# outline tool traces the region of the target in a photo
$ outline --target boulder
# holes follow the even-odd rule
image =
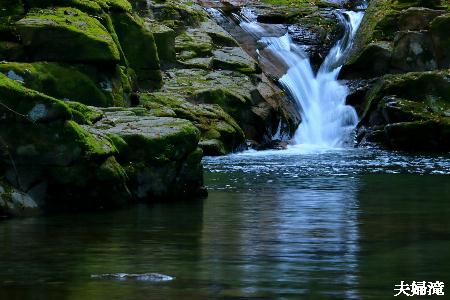
[[[438,59],[439,66],[443,68],[450,68],[450,38],[448,33],[450,32],[450,13],[445,14],[434,19],[430,25],[431,27],[431,32],[435,47]]]
[[[123,69],[117,66],[113,66],[109,68],[101,68],[90,65],[70,65],[59,63],[46,62],[24,63],[0,63],[0,73],[30,89],[44,93],[50,96],[68,101],[77,101],[84,104],[103,107],[112,106],[125,106],[129,105],[129,95],[131,92],[130,80]]]
[[[242,48],[238,47],[226,47],[214,51],[213,54],[212,66],[216,69],[220,69],[236,71],[246,74],[253,74],[258,72],[259,68],[255,60],[246,53]]]
[[[36,7],[41,8],[45,8],[58,6],[65,7],[73,7],[90,14],[99,14],[105,11],[118,11],[120,12],[131,11],[131,4],[126,0],[93,0],[89,1],[83,0],[21,0],[30,8]]]
[[[69,107],[61,101],[38,92],[24,87],[16,80],[11,79],[0,73],[0,124],[16,122],[23,123],[43,123],[68,120],[72,118],[72,113]]]
[[[176,34],[174,30],[162,24],[150,19],[146,19],[145,24],[146,28],[154,35],[155,43],[157,48],[158,56],[162,64],[168,64],[172,63],[176,61],[175,40]]]
[[[165,107],[171,110],[177,118],[185,119],[190,121],[201,131],[201,136],[199,146],[202,148],[205,155],[224,155],[239,149],[244,145],[245,140],[243,131],[230,115],[228,115],[219,105],[205,104],[193,104],[178,96],[172,95],[168,95],[165,93],[154,93],[150,94],[141,94],[141,102],[145,108],[150,109],[150,113],[161,114],[161,106]],[[164,110],[165,114],[167,114],[167,110]]]
[[[211,54],[214,48],[213,40],[208,34],[203,31],[196,28],[191,28],[177,36],[175,40],[175,48],[178,55],[178,59],[183,60],[201,56],[206,56]]]
[[[161,22],[175,30],[179,31],[189,26],[193,26],[195,27],[207,19],[207,14],[201,7],[196,4],[192,2],[177,1],[171,0],[164,1],[151,1],[149,7],[153,15],[157,21]]]
[[[396,35],[394,41],[391,64],[393,68],[395,68],[402,72],[423,71],[428,71],[436,69],[438,67],[432,39],[430,34],[427,32],[399,31]]]
[[[396,74],[394,73],[425,71],[437,69],[448,68],[447,50],[446,46],[447,34],[446,17],[449,7],[442,1],[402,1],[374,0],[370,3],[357,35],[352,49],[340,76],[344,78],[356,78],[361,77],[368,78],[383,75],[387,73]]]
[[[111,109],[104,109],[105,117],[93,126],[85,126],[85,129],[94,134],[105,135],[109,137],[118,150],[117,160],[123,166],[128,178],[127,182],[134,198],[142,200],[166,199],[180,197],[194,197],[200,195],[203,182],[203,176],[201,163],[202,151],[197,149],[200,133],[190,122],[186,120],[167,117],[154,117],[147,113],[145,109],[127,109],[113,108]]]
[[[118,62],[120,58],[119,50],[113,39],[107,30],[98,20],[75,8],[63,7],[55,7],[57,8],[39,9],[31,9],[24,18],[16,22],[17,31],[19,33],[27,55],[31,61],[38,61],[42,60],[47,61],[81,63],[107,63],[114,64]]]
[[[385,145],[393,149],[409,151],[446,151],[450,149],[448,144],[450,117],[450,83],[448,79],[450,75],[448,70],[444,71],[437,71],[413,73],[408,73],[400,75],[387,75],[374,84],[365,97],[365,110],[359,126],[359,133],[360,145],[372,142]]]
[[[111,17],[115,31],[119,40],[122,49],[130,67],[135,71],[139,80],[143,82],[150,82],[151,85],[158,86],[161,84],[161,80],[160,63],[154,37],[152,33],[141,18],[136,15],[133,15],[129,13],[112,13]]]
[[[41,212],[41,210],[36,202],[29,195],[11,187],[11,186],[3,182],[0,182],[0,217],[5,216],[30,216],[39,215]]]

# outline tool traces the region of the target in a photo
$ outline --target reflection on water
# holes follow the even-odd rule
[[[203,259],[212,261],[213,272],[210,276],[218,281],[229,276],[238,276],[243,280],[239,284],[241,294],[249,296],[255,294],[284,295],[305,293],[311,286],[338,295],[345,293],[347,298],[353,298],[357,294],[356,290],[358,239],[356,192],[358,184],[357,180],[338,179],[336,180],[313,180],[304,182],[298,189],[292,188],[274,191],[268,188],[242,193],[230,192],[221,191],[213,194],[219,201],[208,200],[205,204],[204,226],[202,234],[204,245],[202,249]],[[330,286],[334,286],[340,291],[330,291]],[[228,260],[231,264],[222,264]]]
[[[402,281],[446,281],[450,272],[450,178],[446,175],[433,175],[450,173],[450,157],[410,157],[393,153],[355,150],[351,151],[330,151],[319,154],[296,154],[287,152],[256,154],[249,153],[219,158],[206,158],[206,181],[211,195],[206,201],[138,206],[125,211],[10,220],[0,222],[0,299],[309,299],[388,299],[393,297],[394,285]],[[176,278],[170,281],[138,280],[132,276],[127,280],[91,278],[96,274],[162,274]]]

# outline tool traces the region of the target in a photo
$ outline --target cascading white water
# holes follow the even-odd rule
[[[240,24],[243,29],[255,36],[265,45],[265,49],[276,55],[288,68],[287,73],[281,78],[280,82],[301,107],[301,113],[302,121],[293,138],[295,145],[325,148],[343,147],[349,139],[358,121],[358,117],[353,107],[346,105],[346,98],[348,94],[348,88],[337,80],[340,71],[347,53],[351,48],[356,32],[362,20],[364,12],[345,11],[338,15],[345,26],[345,34],[330,51],[316,75],[314,72],[309,59],[305,52],[293,43],[288,33],[280,37],[270,37],[264,36],[266,31],[256,20],[256,18],[252,12],[243,10]]]

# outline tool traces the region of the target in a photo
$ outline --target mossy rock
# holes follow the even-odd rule
[[[144,21],[136,15],[133,15],[129,13],[113,13],[111,16],[115,31],[120,42],[121,47],[131,68],[135,71],[137,76],[140,81],[149,81],[153,82],[155,86],[159,86],[162,79],[160,71],[160,63],[154,37],[152,33],[145,25]]]
[[[111,111],[104,111],[106,117],[96,123],[93,127],[85,126],[88,131],[109,136],[119,151],[119,162],[145,162],[155,164],[163,164],[169,161],[176,161],[182,159],[186,155],[196,149],[199,139],[199,131],[189,122],[185,120],[172,118],[145,116],[145,110],[136,113],[135,109],[118,109]]]
[[[247,139],[251,139],[258,142],[266,138],[270,134],[269,132],[274,123],[279,124],[276,120],[276,111],[264,99],[258,90],[256,84],[256,80],[239,72],[223,70],[219,71],[212,71],[196,69],[172,69],[167,72],[167,76],[162,91],[177,95],[180,95],[189,101],[196,104],[214,104],[218,105],[233,118],[245,133]]]
[[[34,216],[41,214],[42,212],[40,208],[34,199],[27,194],[18,190],[14,188],[3,180],[0,180],[0,217],[9,216],[17,217]]]
[[[43,166],[67,166],[79,160],[95,160],[115,154],[117,150],[106,137],[99,134],[91,134],[71,120],[63,123],[41,124],[26,124],[20,123],[6,124],[2,124],[0,130],[3,141],[8,147],[8,155],[2,153],[2,161],[7,164]]]
[[[73,7],[81,10],[88,13],[93,14],[100,14],[104,11],[117,11],[122,12],[131,11],[132,7],[130,3],[126,0],[23,0],[26,5],[31,8],[36,7],[40,8],[57,7]]]
[[[165,117],[153,117],[145,107],[137,107],[133,108],[119,108],[103,109],[105,117],[91,126],[84,127],[95,135],[107,135],[118,150],[117,160],[123,166],[128,178],[127,182],[134,197],[141,200],[167,199],[174,197],[189,197],[197,195],[203,183],[201,159],[202,153],[197,150],[200,134],[197,128],[187,120]]]
[[[128,78],[120,67],[116,66],[99,68],[94,66],[84,65],[70,65],[58,63],[40,62],[35,63],[0,63],[0,72],[12,79],[21,83],[26,87],[46,94],[53,97],[70,101],[77,101],[89,105],[102,107],[113,106],[122,106],[129,105],[128,95],[132,92]]]
[[[450,68],[450,38],[449,34],[450,30],[450,13],[445,14],[434,19],[430,25],[431,27],[431,31],[433,39],[437,53],[439,64],[442,68]]]
[[[397,32],[394,42],[394,46],[391,63],[393,67],[401,72],[426,71],[434,70],[438,67],[436,55],[431,35],[425,32],[402,32]]]
[[[77,123],[81,125],[91,125],[102,119],[104,116],[103,112],[99,109],[95,107],[89,106],[87,106],[81,103],[77,102],[66,101],[65,104],[71,109],[72,113],[72,119]]]
[[[444,152],[450,151],[450,118],[446,118],[444,119],[436,119],[424,121],[410,122],[390,124],[385,127],[385,133],[389,142],[390,147],[398,150],[413,151]]]
[[[10,24],[19,19],[25,12],[25,8],[22,1],[20,0],[0,0],[0,28],[1,28]]]
[[[384,144],[391,148],[410,151],[446,151],[449,144],[447,140],[450,121],[450,83],[448,79],[450,75],[448,70],[428,72],[410,73],[398,75],[387,75],[374,84],[366,97],[366,108],[360,126],[364,127],[363,133],[366,137],[362,139]]]
[[[193,54],[188,57],[184,56],[185,57],[178,57],[182,60],[185,58],[189,59],[189,58],[206,56],[211,55],[214,46],[212,38],[208,34],[203,31],[198,29],[193,29],[191,28],[186,31],[178,35],[175,40],[175,48],[177,53],[189,52]]]
[[[105,27],[96,19],[77,9],[72,8],[56,7],[58,8],[40,9],[33,9],[29,11],[25,17],[16,23],[17,30],[20,35],[28,57],[34,61],[44,60],[49,61],[80,63],[117,63],[120,59],[120,53],[113,39]]]
[[[254,93],[256,89],[252,78],[238,72],[224,70],[210,72],[212,71],[197,69],[171,69],[167,71],[168,76],[165,80],[162,90],[177,94],[181,94],[193,99],[197,94],[204,92],[202,91],[223,89],[234,95],[238,98],[237,102],[248,103],[252,103],[252,93]],[[220,104],[222,103],[215,102],[212,104]],[[234,103],[234,99],[229,100]]]
[[[163,2],[158,2],[154,1],[150,2],[150,7],[156,20],[162,22],[166,25],[177,31],[181,30],[184,27],[193,26],[197,26],[208,18],[206,12],[198,5],[193,2],[189,1],[180,1],[168,0]]]
[[[394,96],[399,98],[421,103],[425,103],[429,106],[431,111],[438,111],[450,104],[450,85],[448,78],[450,75],[448,70],[446,71],[416,72],[397,75],[387,75],[374,84],[372,88],[368,93],[366,97],[365,111],[363,115],[363,121],[368,114],[376,109],[380,100],[387,96]]]
[[[144,94],[140,95],[142,105],[147,108],[152,112],[155,107],[155,104],[170,108],[175,114],[177,118],[185,119],[190,121],[201,131],[200,146],[206,155],[223,155],[232,152],[241,148],[245,141],[244,133],[234,119],[229,115],[218,105],[204,104],[193,104],[187,101],[180,96],[165,94],[167,93],[160,93]],[[209,147],[213,140],[215,147]],[[156,107],[159,111],[160,108]]]
[[[145,25],[148,30],[154,35],[155,43],[157,48],[158,56],[161,62],[166,64],[175,62],[176,60],[175,42],[176,34],[174,30],[160,23],[153,20],[145,20]]]
[[[84,161],[73,165],[67,166],[53,167],[49,169],[47,181],[46,210],[92,210],[118,208],[126,206],[132,202],[131,194],[127,186],[128,177],[122,166],[116,161],[115,157],[111,156],[99,162]],[[60,195],[65,195],[62,199]]]
[[[208,34],[211,38],[213,42],[216,47],[235,47],[239,46],[238,42],[226,31],[216,23],[213,21],[208,19],[200,24],[199,29],[204,32]]]
[[[410,0],[371,0],[356,37],[354,44],[341,76],[348,78],[357,77],[361,74],[365,77],[382,75],[388,73],[393,73],[430,70],[449,67],[446,57],[445,43],[447,36],[438,33],[439,21],[446,18],[438,16],[445,13],[450,7],[445,1]],[[384,64],[382,60],[388,53],[382,49],[378,48],[377,57],[377,62],[373,63],[371,56],[375,55],[374,45],[385,45],[392,44],[392,57],[386,57]],[[430,28],[434,35],[432,40],[430,33]],[[369,64],[364,68],[363,63]],[[379,64],[384,65],[381,69]]]
[[[29,123],[29,122],[36,123],[49,122],[61,120],[67,120],[72,118],[72,113],[69,107],[61,101],[38,92],[24,87],[17,81],[10,79],[6,76],[0,73],[0,123],[22,122]]]
[[[255,60],[247,54],[244,50],[239,47],[224,47],[213,52],[213,59],[212,66],[216,69],[220,69],[236,71],[246,74],[252,74],[256,73],[260,71],[258,66]]]

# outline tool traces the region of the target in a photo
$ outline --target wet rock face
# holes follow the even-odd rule
[[[447,44],[448,36],[443,34],[446,29],[449,6],[446,1],[402,1],[372,0],[370,4],[355,42],[355,47],[346,65],[342,68],[341,76],[358,80],[362,78],[367,79],[362,88],[355,89],[347,101],[357,107],[362,116],[358,131],[358,145],[377,145],[394,149],[409,151],[449,151],[449,94],[450,90],[448,69],[449,65]]]
[[[400,75],[387,75],[375,82],[372,88],[367,93],[364,113],[360,124],[359,135],[359,145],[380,144],[394,149],[412,151],[450,151],[449,141],[450,111],[450,73],[446,71],[436,71],[404,74]]]
[[[83,1],[26,0],[17,2],[8,1],[7,9],[0,10],[0,143],[0,215],[26,215],[48,210],[72,210],[117,208],[139,201],[151,201],[204,196],[201,158],[203,154],[222,155],[241,149],[250,138],[255,147],[268,143],[278,128],[286,134],[294,131],[299,122],[296,111],[283,94],[261,71],[255,60],[244,51],[233,37],[213,21],[201,7],[188,1],[143,1],[107,0]]]
[[[141,89],[154,89],[162,86],[161,63],[175,63],[175,30],[157,21],[150,14],[145,20],[133,12],[131,4],[127,0],[63,1],[47,0],[43,1],[25,0],[21,1],[6,1],[8,5],[0,10],[0,136],[0,216],[30,215],[49,210],[67,210],[104,209],[121,207],[137,201],[150,201],[203,196],[202,150],[198,148],[200,132],[192,123],[175,115],[164,116],[155,112],[154,107],[129,108],[140,103],[138,93]],[[182,13],[184,5],[175,5],[178,13]],[[212,110],[210,118],[214,119],[216,111]]]
[[[402,1],[392,2],[385,0],[373,0],[370,4],[355,42],[355,46],[341,74],[342,78],[367,78],[379,76],[388,73],[393,74],[414,71],[430,71],[436,69],[441,69],[450,67],[447,55],[448,51],[446,40],[448,39],[443,33],[447,27],[446,18],[448,14],[448,4],[438,1],[421,2],[417,1]]]
[[[291,36],[303,49],[308,54],[314,65],[319,66],[337,40],[342,37],[344,29],[334,12],[336,8],[349,7],[347,1],[315,1],[301,2],[297,3],[293,2],[288,5],[277,3],[271,4],[271,1],[232,1],[218,7],[228,16],[239,15],[245,17],[249,10],[255,16],[257,21],[275,35],[282,35],[288,31]],[[233,22],[221,22],[221,25],[225,27],[246,49],[251,54],[256,57],[255,49],[257,46],[256,41],[240,30],[237,23]],[[202,5],[216,7],[209,2],[199,1]],[[356,1],[351,2],[356,6]]]

